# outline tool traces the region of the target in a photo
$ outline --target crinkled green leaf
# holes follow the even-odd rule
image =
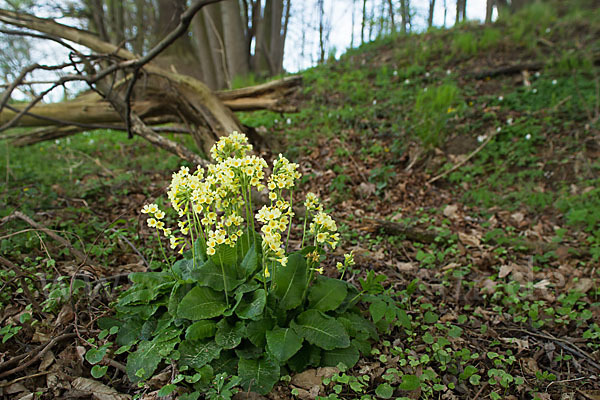
[[[346,319],[350,323],[348,324],[344,323],[350,336],[362,339],[370,338],[376,340],[380,340],[375,325],[370,321],[355,313],[343,313],[342,317]]]
[[[266,338],[265,336],[267,331],[272,329],[274,325],[273,319],[269,318],[265,318],[260,320],[249,322],[246,329],[246,333],[249,340],[256,346],[260,347],[264,347],[266,343]]]
[[[245,319],[252,319],[254,320],[262,318],[263,313],[266,303],[266,293],[264,289],[259,289],[249,294],[251,295],[246,295],[247,299],[243,299],[237,308],[236,313],[240,318]]]
[[[400,390],[412,391],[418,389],[420,386],[420,380],[419,376],[406,374],[402,376],[402,382],[399,386]]]
[[[310,289],[308,294],[309,302],[309,307],[315,309],[322,311],[328,311],[337,309],[342,303],[346,297],[347,293],[347,284],[344,282],[337,279],[334,279],[323,276],[319,276],[315,284]]]
[[[194,321],[211,318],[222,315],[227,307],[225,300],[224,295],[206,287],[197,286],[187,293],[179,305],[177,311],[177,316],[180,318],[186,318]]]
[[[345,365],[349,368],[353,367],[357,363],[360,356],[358,349],[352,345],[348,347],[344,348],[338,348],[331,350],[324,350],[321,355],[321,365],[326,366],[334,367],[341,363]]]
[[[275,286],[274,293],[279,299],[278,306],[284,310],[290,310],[300,305],[307,277],[307,265],[304,257],[298,253],[293,253],[288,258],[287,266],[277,266],[276,274],[273,274],[273,283]]]
[[[178,339],[174,339],[163,341],[159,338],[152,341],[145,341],[140,343],[136,351],[128,356],[126,368],[127,374],[130,380],[135,383],[140,380],[144,380],[150,378],[163,358],[171,352],[179,341]],[[138,370],[143,370],[143,373],[138,374]]]
[[[218,291],[224,291],[226,286],[227,292],[231,292],[245,280],[241,279],[238,279],[235,266],[231,264],[226,264],[222,267],[211,259],[207,261],[192,272],[191,275],[201,286],[207,286]]]
[[[275,327],[273,330],[266,332],[266,340],[268,349],[278,361],[282,362],[286,361],[302,348],[302,338],[297,335],[291,328],[283,328]]]
[[[245,326],[243,322],[239,321],[234,325],[229,324],[226,319],[222,319],[217,325],[217,330],[215,338],[216,342],[221,348],[226,349],[232,349],[240,344],[245,332]]]
[[[240,359],[238,366],[238,375],[241,380],[241,386],[246,391],[252,391],[264,395],[268,394],[280,377],[280,368],[278,363],[272,360],[263,358],[264,359],[250,360]]]
[[[350,339],[344,327],[341,323],[334,319],[325,315],[319,311],[315,310],[307,310],[299,315],[291,324],[296,333],[311,343],[324,349],[329,350],[347,347],[350,345]]]
[[[253,243],[246,253],[240,265],[240,269],[245,277],[248,278],[257,270],[258,266],[258,257]]]
[[[218,358],[222,350],[220,346],[218,346],[214,340],[206,341],[184,340],[178,348],[180,354],[179,365],[183,366],[187,366],[198,369]]]
[[[216,330],[216,323],[211,320],[201,320],[194,323],[187,328],[185,336],[186,340],[198,340],[210,337],[213,337]]]

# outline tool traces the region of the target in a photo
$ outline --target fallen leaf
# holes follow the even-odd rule
[[[473,234],[469,234],[462,232],[458,232],[459,239],[464,245],[478,247],[480,246],[480,238],[477,236]]]
[[[43,356],[40,364],[38,369],[39,371],[43,371],[47,369],[55,360],[55,357],[52,351],[47,351]]]
[[[513,269],[512,265],[502,265],[499,271],[498,276],[500,278],[504,278],[510,274],[513,270]]]
[[[366,198],[367,198],[372,195],[376,192],[376,185],[372,183],[368,182],[363,182],[357,187],[356,191],[361,197]]]
[[[113,388],[107,386],[97,381],[90,379],[80,377],[75,379],[72,383],[72,387],[76,390],[90,394],[94,399],[101,400],[130,400],[131,396],[126,394],[122,394],[118,392]]]
[[[453,219],[457,217],[456,213],[458,209],[458,206],[456,205],[449,205],[445,207],[443,211],[444,216],[449,217],[447,218]]]
[[[322,383],[322,378],[317,375],[317,369],[309,369],[301,373],[293,376],[291,382],[291,383],[296,386],[303,388],[310,391],[314,386],[320,387]]]

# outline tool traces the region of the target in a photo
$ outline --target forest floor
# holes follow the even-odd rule
[[[325,261],[325,275],[337,276],[336,263],[352,250],[357,261],[347,277],[353,283],[370,270],[385,276],[387,303],[368,310],[382,333],[381,341],[350,370],[340,371],[323,382],[304,373],[278,385],[268,398],[314,398],[315,388],[327,398],[600,399],[600,96],[598,39],[600,19],[581,12],[559,17],[555,11],[541,5],[508,22],[487,27],[467,24],[454,29],[406,37],[383,38],[304,73],[304,89],[297,99],[302,111],[298,114],[248,113],[240,116],[243,122],[257,128],[271,146],[262,153],[268,161],[281,152],[298,164],[303,175],[298,196],[311,190],[321,196],[339,225],[343,244]],[[165,195],[170,177],[181,161],[137,139],[127,141],[124,133],[97,131],[63,140],[20,149],[3,142],[0,155],[5,164],[0,201],[0,256],[0,395],[10,399],[74,397],[87,398],[91,391],[117,390],[110,398],[136,392],[123,373],[124,355],[112,355],[107,376],[93,381],[84,354],[100,331],[94,321],[111,312],[111,303],[127,284],[126,274],[160,266],[153,233],[140,223],[140,207]],[[143,399],[156,398],[156,391],[170,379],[169,365],[143,391]],[[416,383],[401,378],[406,374],[420,377]],[[302,226],[294,226],[292,238],[297,238]]]

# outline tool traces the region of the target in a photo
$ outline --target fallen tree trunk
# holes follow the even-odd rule
[[[21,118],[16,126],[25,127],[34,127],[71,124],[103,124],[122,123],[122,119],[109,102],[103,99],[95,93],[89,93],[70,101],[37,105]],[[244,111],[267,110],[278,112],[294,112],[298,110],[286,101],[288,96],[300,86],[302,80],[301,76],[292,76],[264,84],[241,89],[214,93],[231,111]],[[151,91],[160,94],[147,99],[139,99],[131,102],[131,109],[144,120],[152,124],[162,123],[180,118],[167,117],[160,119],[165,113],[165,108],[170,108],[173,104],[168,104],[160,88],[152,89],[146,86],[145,91]],[[26,106],[19,104],[4,109],[0,114],[0,125],[5,124]],[[150,122],[151,117],[156,120]]]

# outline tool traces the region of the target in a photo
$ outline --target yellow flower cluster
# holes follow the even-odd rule
[[[218,162],[222,162],[228,158],[241,158],[245,156],[247,152],[252,151],[252,146],[248,144],[247,137],[243,134],[235,131],[227,137],[223,137],[212,147],[210,152],[213,159]]]
[[[335,221],[328,215],[322,211],[319,211],[315,216],[311,222],[309,232],[314,236],[317,243],[326,243],[330,245],[334,250],[337,245],[339,241],[339,233],[336,233],[337,229]]]
[[[292,213],[289,205],[290,204],[280,199],[275,206],[263,206],[256,215],[256,219],[264,225],[261,228],[263,243],[263,251],[277,258],[282,265],[286,265],[287,261],[287,257],[285,257],[285,251],[283,247],[282,235],[286,230],[290,222],[290,218]]]
[[[347,267],[355,265],[354,255],[352,251],[351,253],[347,254],[344,254],[344,263],[338,262],[337,262],[336,266],[338,270],[346,269]]]
[[[321,211],[323,210],[323,206],[321,205],[317,195],[311,192],[306,193],[305,203],[304,204],[308,212],[309,211]]]
[[[294,185],[294,181],[302,176],[298,171],[298,164],[291,162],[281,154],[279,154],[278,159],[274,163],[272,175],[268,178],[268,188],[270,191],[286,189],[291,189]]]
[[[142,209],[141,212],[150,216],[147,220],[148,227],[155,228],[158,230],[162,230],[164,235],[169,238],[171,231],[169,228],[165,228],[165,223],[161,220],[165,217],[165,213],[159,209],[157,205],[153,203],[145,205]]]

